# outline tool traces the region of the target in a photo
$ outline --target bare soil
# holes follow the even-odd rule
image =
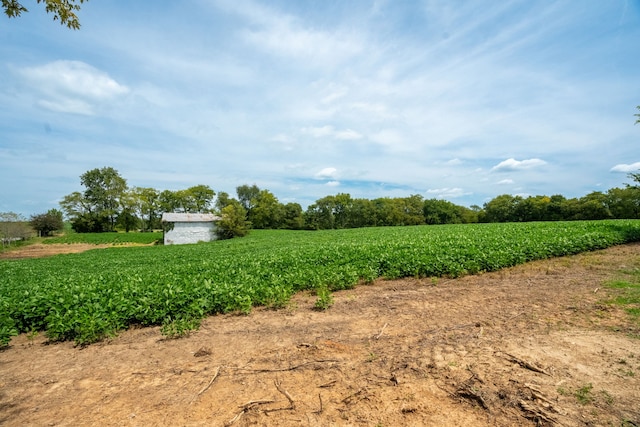
[[[79,425],[266,426],[516,426],[551,425],[574,426],[640,426],[640,327],[621,308],[605,303],[617,292],[603,286],[604,282],[620,277],[622,270],[640,267],[640,243],[574,256],[541,261],[496,272],[450,280],[432,279],[381,280],[334,294],[335,305],[323,313],[313,310],[315,295],[298,294],[286,309],[256,309],[249,316],[223,315],[206,318],[200,329],[184,339],[165,340],[157,327],[132,329],[104,342],[81,348],[69,343],[49,344],[42,334],[16,337],[0,356],[0,425],[75,426]]]
[[[99,249],[113,247],[140,246],[139,244],[130,243],[122,244],[93,244],[85,243],[63,244],[47,244],[38,243],[8,249],[0,253],[0,259],[12,259],[41,258],[61,254],[78,253],[94,249]]]

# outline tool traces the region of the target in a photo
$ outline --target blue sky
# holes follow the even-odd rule
[[[66,29],[44,12],[44,6],[24,1],[30,11],[17,19],[0,18],[0,211],[14,211],[26,216],[56,207],[63,196],[82,189],[79,176],[90,169],[111,165],[133,186],[178,190],[201,184],[234,195],[237,185],[256,184],[273,192],[282,203],[299,202],[303,207],[324,196],[343,192],[362,198],[420,196],[443,199],[462,205],[481,205],[499,194],[579,196],[625,185],[628,172],[640,170],[640,125],[633,126],[640,101],[640,0],[583,1],[408,1],[203,0],[138,2],[92,0],[82,5],[80,31]]]

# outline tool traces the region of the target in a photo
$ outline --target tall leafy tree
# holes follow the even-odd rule
[[[283,219],[282,228],[290,229],[295,230],[299,230],[304,228],[304,222],[303,211],[301,205],[297,203],[290,202],[284,205],[283,208],[284,215]]]
[[[203,213],[207,212],[211,209],[211,205],[215,196],[215,192],[209,186],[205,185],[197,185],[187,189],[188,197],[191,199],[193,208],[196,213]]]
[[[64,197],[60,203],[62,209],[68,218],[72,220],[77,217],[86,214],[90,214],[92,211],[91,206],[89,203],[80,192],[76,191]]]
[[[626,188],[612,188],[607,191],[607,204],[610,211],[614,218],[619,219],[627,218],[632,219],[640,217],[640,188],[628,185]]]
[[[132,200],[132,204],[134,212],[139,218],[141,222],[141,227],[143,231],[149,231],[155,228],[159,228],[160,208],[160,194],[156,189],[149,187],[135,187],[129,191],[129,196]]]
[[[284,217],[284,209],[283,205],[279,203],[278,199],[270,191],[265,189],[260,191],[255,197],[252,202],[252,208],[248,215],[248,220],[251,222],[252,228],[261,229],[274,229],[281,228]]]
[[[81,175],[81,184],[86,188],[83,195],[86,200],[92,207],[92,211],[101,216],[108,218],[108,231],[114,231],[116,220],[121,208],[121,199],[124,195],[127,189],[127,184],[125,179],[121,177],[117,170],[111,167],[95,168]]]
[[[364,227],[368,227],[377,225],[377,212],[373,203],[371,200],[363,198],[357,198],[352,200],[350,218],[350,226],[355,228]]]
[[[179,199],[175,192],[170,190],[164,190],[159,193],[158,200],[159,205],[162,212],[177,212],[181,209]]]
[[[399,199],[400,204],[401,202],[403,214],[402,223],[397,225],[418,225],[425,224],[425,218],[423,212],[423,205],[424,201],[422,196],[416,194],[411,196]]]
[[[236,191],[238,198],[238,200],[247,212],[248,215],[250,215],[251,211],[255,205],[258,197],[260,193],[260,189],[255,184],[251,186],[245,184],[237,187]]]

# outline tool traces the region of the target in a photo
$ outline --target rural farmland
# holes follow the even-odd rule
[[[25,330],[0,353],[0,424],[6,425],[278,425],[465,425],[469,426],[548,425],[639,425],[640,415],[637,408],[640,355],[637,348],[640,269],[637,241],[638,237],[638,221],[432,226],[316,232],[256,231],[246,238],[198,245],[125,247],[120,235],[96,237],[96,250],[45,258],[2,261],[4,327]],[[227,301],[229,306],[207,306],[230,314],[203,317],[208,301]],[[103,337],[102,341],[79,347],[72,341],[53,342],[54,337],[83,343]],[[120,236],[119,247],[103,248],[105,241]],[[48,331],[54,320],[74,327]],[[355,288],[334,291],[329,299],[322,289],[348,288],[359,283]],[[143,306],[157,318],[142,320]],[[57,243],[55,251],[79,245]]]
[[[458,277],[463,275],[494,271],[534,260],[579,253],[640,240],[640,221],[634,220],[551,222],[373,228],[308,232],[268,230],[254,231],[248,238],[176,247],[128,247],[104,249],[40,259],[0,261],[0,341],[5,344],[17,333],[42,330],[51,341],[73,340],[78,344],[90,344],[134,325],[161,325],[166,336],[180,336],[196,328],[206,315],[232,312],[249,313],[254,306],[284,307],[295,292],[310,290],[316,293],[318,308],[327,308],[331,303],[330,291],[353,288],[357,283],[371,283],[377,279]]]

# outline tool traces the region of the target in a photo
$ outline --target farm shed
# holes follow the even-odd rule
[[[216,222],[221,218],[215,215],[211,214],[181,213],[163,213],[162,219],[164,234],[164,245],[197,243],[202,241],[206,242],[211,241],[216,239]]]

